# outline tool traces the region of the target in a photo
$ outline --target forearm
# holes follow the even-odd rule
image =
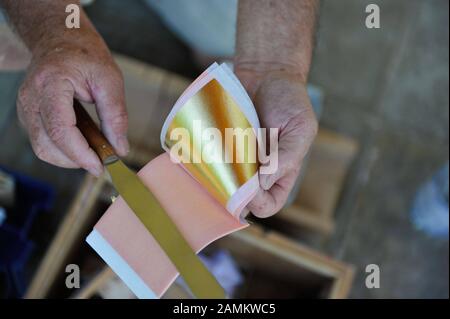
[[[80,7],[80,29],[70,29],[66,27],[65,20],[69,13],[64,12],[68,4],[79,4],[79,1],[73,0],[0,0],[0,5],[5,11],[11,23],[17,32],[34,56],[43,54],[50,49],[62,48],[66,45],[75,45],[83,43],[84,48],[91,43],[97,45],[104,46],[103,42],[82,9]]]
[[[306,84],[311,61],[314,38],[315,24],[318,7],[318,0],[284,0],[280,1],[262,0],[240,0],[238,10],[235,67],[238,73],[245,77],[246,73],[259,73],[262,77],[266,72],[279,71],[288,72],[298,77]]]

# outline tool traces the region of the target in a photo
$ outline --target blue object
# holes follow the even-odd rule
[[[33,248],[34,244],[28,237],[32,224],[37,214],[41,212],[50,210],[54,201],[54,189],[48,184],[37,180],[28,176],[15,172],[0,166],[0,169],[13,176],[16,184],[14,207],[7,208],[7,218],[0,227],[0,271],[6,279],[6,298],[17,298],[22,296],[25,290],[23,274],[24,268]]]
[[[6,218],[6,212],[4,208],[2,207],[0,207],[0,226],[2,225]]]
[[[431,180],[430,180],[419,189],[414,200],[413,206],[411,214],[412,220],[416,228],[422,231],[433,237],[446,237],[448,240],[449,230],[449,165],[448,163],[435,174]]]

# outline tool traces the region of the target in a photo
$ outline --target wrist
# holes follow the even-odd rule
[[[269,81],[288,80],[286,81],[296,82],[298,85],[306,87],[307,79],[307,72],[300,71],[291,65],[287,64],[279,63],[249,62],[243,62],[237,61],[234,65],[234,71],[247,91],[249,95],[253,98],[259,88],[265,83]]]
[[[90,51],[91,47],[99,52],[108,51],[107,47],[100,35],[97,32],[83,11],[81,11],[80,20],[80,28],[70,29],[66,27],[64,17],[60,16],[49,17],[45,24],[41,25],[38,29],[30,32],[34,32],[34,36],[30,36],[27,44],[33,56],[33,59],[39,59],[48,55],[48,53],[78,50],[84,52]]]
[[[44,39],[35,45],[31,51],[33,60],[40,60],[55,55],[53,54],[63,55],[67,54],[94,55],[101,55],[102,53],[109,52],[106,45],[99,35],[81,34],[77,35],[76,40],[71,37],[55,34],[50,37]]]

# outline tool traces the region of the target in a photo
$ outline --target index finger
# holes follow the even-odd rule
[[[92,93],[96,104],[97,111],[101,124],[102,131],[113,146],[119,155],[124,156],[129,152],[129,146],[127,138],[128,118],[125,103],[125,99],[124,86],[121,73],[117,70],[105,72],[104,70],[99,70],[90,84]]]

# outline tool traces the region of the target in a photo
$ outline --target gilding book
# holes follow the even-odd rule
[[[161,144],[165,152],[148,163],[138,172],[138,176],[155,197],[191,247],[197,253],[210,243],[228,234],[249,226],[242,217],[246,206],[259,189],[256,139],[259,122],[254,106],[242,85],[233,73],[225,64],[219,65],[214,63],[193,82],[178,99],[163,125],[161,136]],[[164,251],[121,197],[118,197],[106,211],[87,238],[88,243],[139,298],[160,298],[179,274]]]

